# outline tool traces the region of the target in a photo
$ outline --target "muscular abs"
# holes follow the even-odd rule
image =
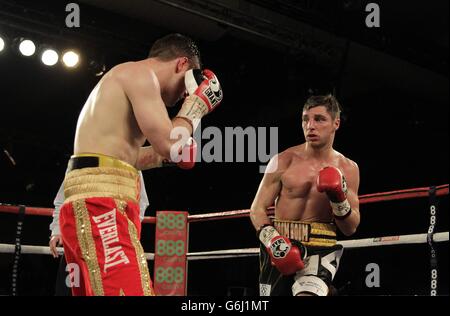
[[[289,166],[283,174],[281,178],[281,183],[282,187],[278,198],[276,202],[276,218],[286,220],[293,220],[313,222],[332,222],[333,218],[331,214],[329,201],[326,196],[317,191],[316,182],[319,171],[326,165],[317,162],[305,159],[296,155],[292,155]]]

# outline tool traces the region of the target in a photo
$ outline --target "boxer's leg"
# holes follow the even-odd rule
[[[125,295],[135,296],[148,295],[154,295],[146,261],[139,239],[139,226],[127,217],[127,212],[139,212],[137,205],[109,198],[90,198],[85,200],[79,200],[72,203],[74,212],[75,231],[76,239],[78,244],[69,248],[76,251],[69,250],[69,257],[73,255],[77,258],[71,260],[82,263],[86,268],[91,291],[85,295],[110,295],[114,296]]]
[[[292,292],[294,296],[326,296],[330,295],[330,288],[336,273],[339,267],[339,263],[342,255],[343,248],[340,244],[332,247],[308,247],[308,256],[305,261],[305,268],[297,273],[295,277],[295,281],[292,287]]]
[[[67,203],[62,206],[60,213],[60,228],[64,246],[64,254],[68,265],[71,265],[73,275],[71,276],[72,296],[78,296],[95,295],[92,291],[89,278],[89,271],[83,258],[79,244],[74,213],[72,203]]]

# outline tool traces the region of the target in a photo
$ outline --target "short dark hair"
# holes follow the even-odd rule
[[[306,111],[316,107],[322,106],[326,107],[327,111],[331,116],[333,119],[340,118],[341,112],[342,112],[342,108],[337,99],[333,95],[329,94],[330,95],[318,96],[313,96],[309,98],[306,102],[304,106],[303,111]]]
[[[199,50],[195,42],[190,38],[186,36],[179,34],[170,34],[156,41],[153,45],[151,49],[149,54],[149,58],[156,58],[160,59],[164,61],[170,61],[180,57],[187,57],[192,67],[201,67],[201,58]]]

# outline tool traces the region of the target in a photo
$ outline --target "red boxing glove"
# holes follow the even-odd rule
[[[335,217],[341,219],[345,218],[350,215],[351,211],[351,206],[347,199],[347,186],[346,181],[344,176],[340,170],[334,167],[326,167],[320,171],[317,180],[317,191],[326,193],[330,201]]]
[[[304,268],[303,258],[306,257],[306,248],[298,242],[298,246],[293,244],[288,238],[281,236],[273,226],[266,226],[259,231],[259,239],[266,247],[267,251],[271,258],[271,262],[283,275],[287,276],[295,274],[298,271]]]
[[[192,124],[194,130],[196,129],[201,119],[207,114],[213,111],[218,106],[219,106],[223,99],[223,92],[217,76],[210,70],[206,69],[202,71],[197,69],[186,71],[185,79],[185,83],[189,96],[185,100],[177,116],[177,117],[182,118],[188,121]]]
[[[185,84],[189,95],[193,95],[197,96],[202,99],[208,108],[208,112],[210,112],[222,102],[223,96],[223,92],[220,84],[217,77],[211,70],[207,69],[202,71],[197,69],[194,69],[187,72],[185,76]]]
[[[186,144],[182,149],[181,154],[181,161],[177,163],[178,167],[184,170],[189,170],[194,168],[196,162],[197,152],[197,145],[196,141],[192,138],[190,138]]]

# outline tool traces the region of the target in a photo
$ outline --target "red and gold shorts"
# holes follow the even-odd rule
[[[121,295],[132,296],[150,296],[154,294],[147,263],[143,249],[140,243],[140,237],[141,225],[139,217],[139,174],[133,167],[125,163],[109,157],[93,155],[72,157],[64,183],[66,203],[61,207],[60,224],[67,263],[76,267],[73,272],[79,271],[79,277],[73,274],[72,293],[76,296],[117,296]]]

